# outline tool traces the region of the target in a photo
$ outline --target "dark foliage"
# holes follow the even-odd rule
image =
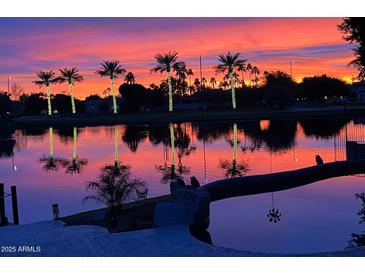
[[[4,92],[0,92],[0,120],[1,118],[5,118],[6,115],[7,117],[7,112],[11,112],[13,108],[13,103],[10,98],[10,94]]]
[[[141,106],[144,106],[148,104],[148,91],[143,85],[137,84],[131,84],[123,83],[119,88],[119,92],[122,97],[127,101],[126,107],[127,107],[129,111],[136,111],[140,110]]]
[[[85,99],[85,101],[98,100],[102,100],[102,99],[99,95],[95,94],[94,94],[87,96]]]
[[[338,97],[342,96],[346,96],[350,94],[350,87],[346,83],[339,79],[327,76],[328,75],[320,75],[322,76],[306,77],[304,79],[300,86],[300,96],[306,98],[310,101],[315,102],[320,102],[325,101],[325,96],[327,97],[334,96]]]
[[[349,247],[353,248],[355,247],[364,246],[365,244],[365,233],[358,234],[356,233],[352,233],[351,235],[352,239],[349,242],[348,248]],[[362,193],[357,193],[355,194],[355,198],[360,200],[362,204],[362,206],[360,210],[358,211],[358,215],[360,218],[359,224],[365,224],[365,194],[364,192]]]
[[[54,96],[53,103],[54,108],[58,110],[58,112],[62,114],[63,115],[67,113],[72,113],[72,107],[70,103],[71,101],[71,97],[68,95],[60,94],[58,94]],[[76,108],[78,113],[83,112],[85,112],[86,107],[85,106],[84,101],[76,100],[75,99]]]
[[[286,74],[285,72],[279,71],[273,72],[264,72],[265,78],[265,85],[263,88],[263,96],[266,103],[272,106],[278,107],[282,107],[288,104],[293,101],[296,95],[297,84],[293,80],[290,75]]]
[[[358,78],[364,81],[365,75],[365,18],[361,17],[357,17],[353,18],[344,18],[342,23],[338,26],[339,30],[344,33],[344,39],[349,42],[358,44],[353,48],[355,58],[350,64],[354,66],[358,69],[359,73]]]
[[[42,110],[46,110],[47,108],[47,102],[43,93],[33,93],[35,94],[25,95],[21,96],[21,101],[23,102],[24,106],[24,114],[29,115],[37,115],[41,114]]]

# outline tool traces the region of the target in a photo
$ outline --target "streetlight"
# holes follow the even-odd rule
[[[292,76],[293,72],[292,74],[292,69],[294,62],[295,61],[290,61],[290,76],[293,80],[293,74]]]
[[[11,77],[9,75],[7,78],[8,89],[8,93],[10,93],[10,81]]]

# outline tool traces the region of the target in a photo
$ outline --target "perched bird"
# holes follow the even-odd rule
[[[199,182],[195,176],[193,176],[189,179],[191,179],[191,186],[195,188],[199,188],[200,187],[200,183]]]
[[[320,155],[318,153],[315,157],[315,158],[317,165],[320,165],[324,163],[324,162]]]

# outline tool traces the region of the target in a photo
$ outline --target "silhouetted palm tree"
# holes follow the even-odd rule
[[[200,84],[201,86],[200,80],[197,78],[196,77],[194,81],[194,85],[196,89],[197,92],[200,88]]]
[[[226,90],[229,85],[227,81],[224,81],[220,83],[219,86],[221,88],[224,90]]]
[[[244,62],[243,64],[242,64],[238,67],[238,71],[242,72],[241,73],[241,79],[242,77],[241,82],[241,87],[243,88],[245,85],[244,78],[244,74],[247,70],[247,68]]]
[[[257,86],[257,83],[259,79],[258,78],[259,73],[260,75],[260,71],[257,66],[253,66],[251,71],[255,78],[254,77],[255,86]]]
[[[74,114],[76,113],[75,100],[74,101],[73,88],[73,84],[76,82],[82,82],[84,77],[78,74],[78,69],[75,67],[74,67],[70,69],[66,67],[66,68],[60,70],[61,76],[60,78],[59,76],[59,82],[61,83],[68,82],[69,86],[69,90],[71,98],[72,112]]]
[[[110,227],[115,228],[117,221],[116,219],[118,214],[127,200],[132,194],[140,192],[141,193],[146,192],[146,186],[144,181],[137,179],[130,179],[131,173],[130,175],[129,167],[123,166],[117,166],[107,165],[102,168],[97,180],[88,182],[86,187],[87,189],[95,192],[95,194],[85,197],[83,201],[94,200],[98,202],[107,205],[110,216]]]
[[[52,70],[48,72],[45,72],[41,71],[37,73],[37,75],[40,80],[34,81],[32,82],[35,84],[41,87],[41,86],[45,86],[47,91],[47,97],[48,111],[48,115],[51,116],[52,114],[51,97],[50,90],[50,86],[51,84],[55,84],[60,80]]]
[[[363,233],[352,233],[351,236],[352,239],[349,241],[348,248],[353,248],[365,245],[365,233],[363,230]],[[365,224],[365,193],[363,192],[361,193],[356,193],[355,195],[356,199],[360,199],[362,204],[360,209],[357,214],[360,218],[359,224]]]
[[[188,87],[186,81],[188,70],[185,63],[183,62],[176,62],[173,67],[173,69],[176,73],[176,75],[178,78],[176,82],[176,85],[179,91],[180,91],[180,95],[183,96],[185,94]]]
[[[215,78],[213,77],[212,77],[209,82],[214,90],[216,84],[217,83]]]
[[[205,87],[206,83],[207,85],[207,81],[204,76],[201,80],[201,84],[204,89]]]
[[[219,55],[218,58],[219,64],[215,67],[217,72],[223,72],[228,71],[228,74],[230,78],[231,85],[232,101],[232,105],[233,109],[236,109],[236,103],[235,86],[235,82],[233,74],[234,73],[234,69],[240,67],[247,60],[241,59],[239,58],[240,54],[241,53],[237,53],[233,55],[229,52],[225,55]]]
[[[133,84],[137,83],[135,81],[135,77],[133,73],[132,72],[128,72],[124,79],[124,81],[128,84]]]
[[[178,53],[175,51],[171,52],[170,50],[170,52],[162,54],[160,53],[156,54],[155,57],[157,64],[151,71],[155,72],[159,72],[162,73],[166,71],[168,75],[168,85],[169,105],[169,111],[172,112],[173,110],[173,93],[171,79],[171,70],[179,64],[177,63],[181,63],[182,62],[177,62],[178,57]]]
[[[246,68],[246,70],[249,74],[249,78],[250,86],[252,86],[252,75],[253,65],[252,65],[249,63],[247,63]]]
[[[111,81],[112,88],[113,102],[113,111],[115,115],[117,112],[117,108],[115,92],[115,79],[117,79],[119,75],[124,75],[127,71],[121,66],[120,61],[116,60],[111,60],[113,61],[104,61],[101,63],[101,67],[96,73],[100,75],[102,77],[109,77]]]
[[[191,76],[195,75],[194,74],[192,70],[193,69],[188,69],[187,72],[187,76],[189,76],[189,86],[191,86],[192,85],[191,80]]]

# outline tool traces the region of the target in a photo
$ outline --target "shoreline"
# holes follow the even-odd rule
[[[201,122],[224,121],[230,121],[234,120],[241,121],[245,120],[288,119],[301,119],[337,117],[346,117],[356,115],[361,115],[365,114],[365,108],[355,109],[346,109],[341,106],[339,107],[327,107],[312,109],[294,109],[272,110],[255,109],[234,111],[230,110],[189,111],[178,111],[171,113],[164,112],[136,113],[129,113],[114,115],[90,115],[82,114],[74,116],[56,116],[52,117],[40,116],[26,116],[15,118],[11,122],[1,125],[0,127],[10,129],[33,128],[60,126],[102,126],[120,124],[148,124],[167,123],[172,122],[176,123],[181,122]]]

